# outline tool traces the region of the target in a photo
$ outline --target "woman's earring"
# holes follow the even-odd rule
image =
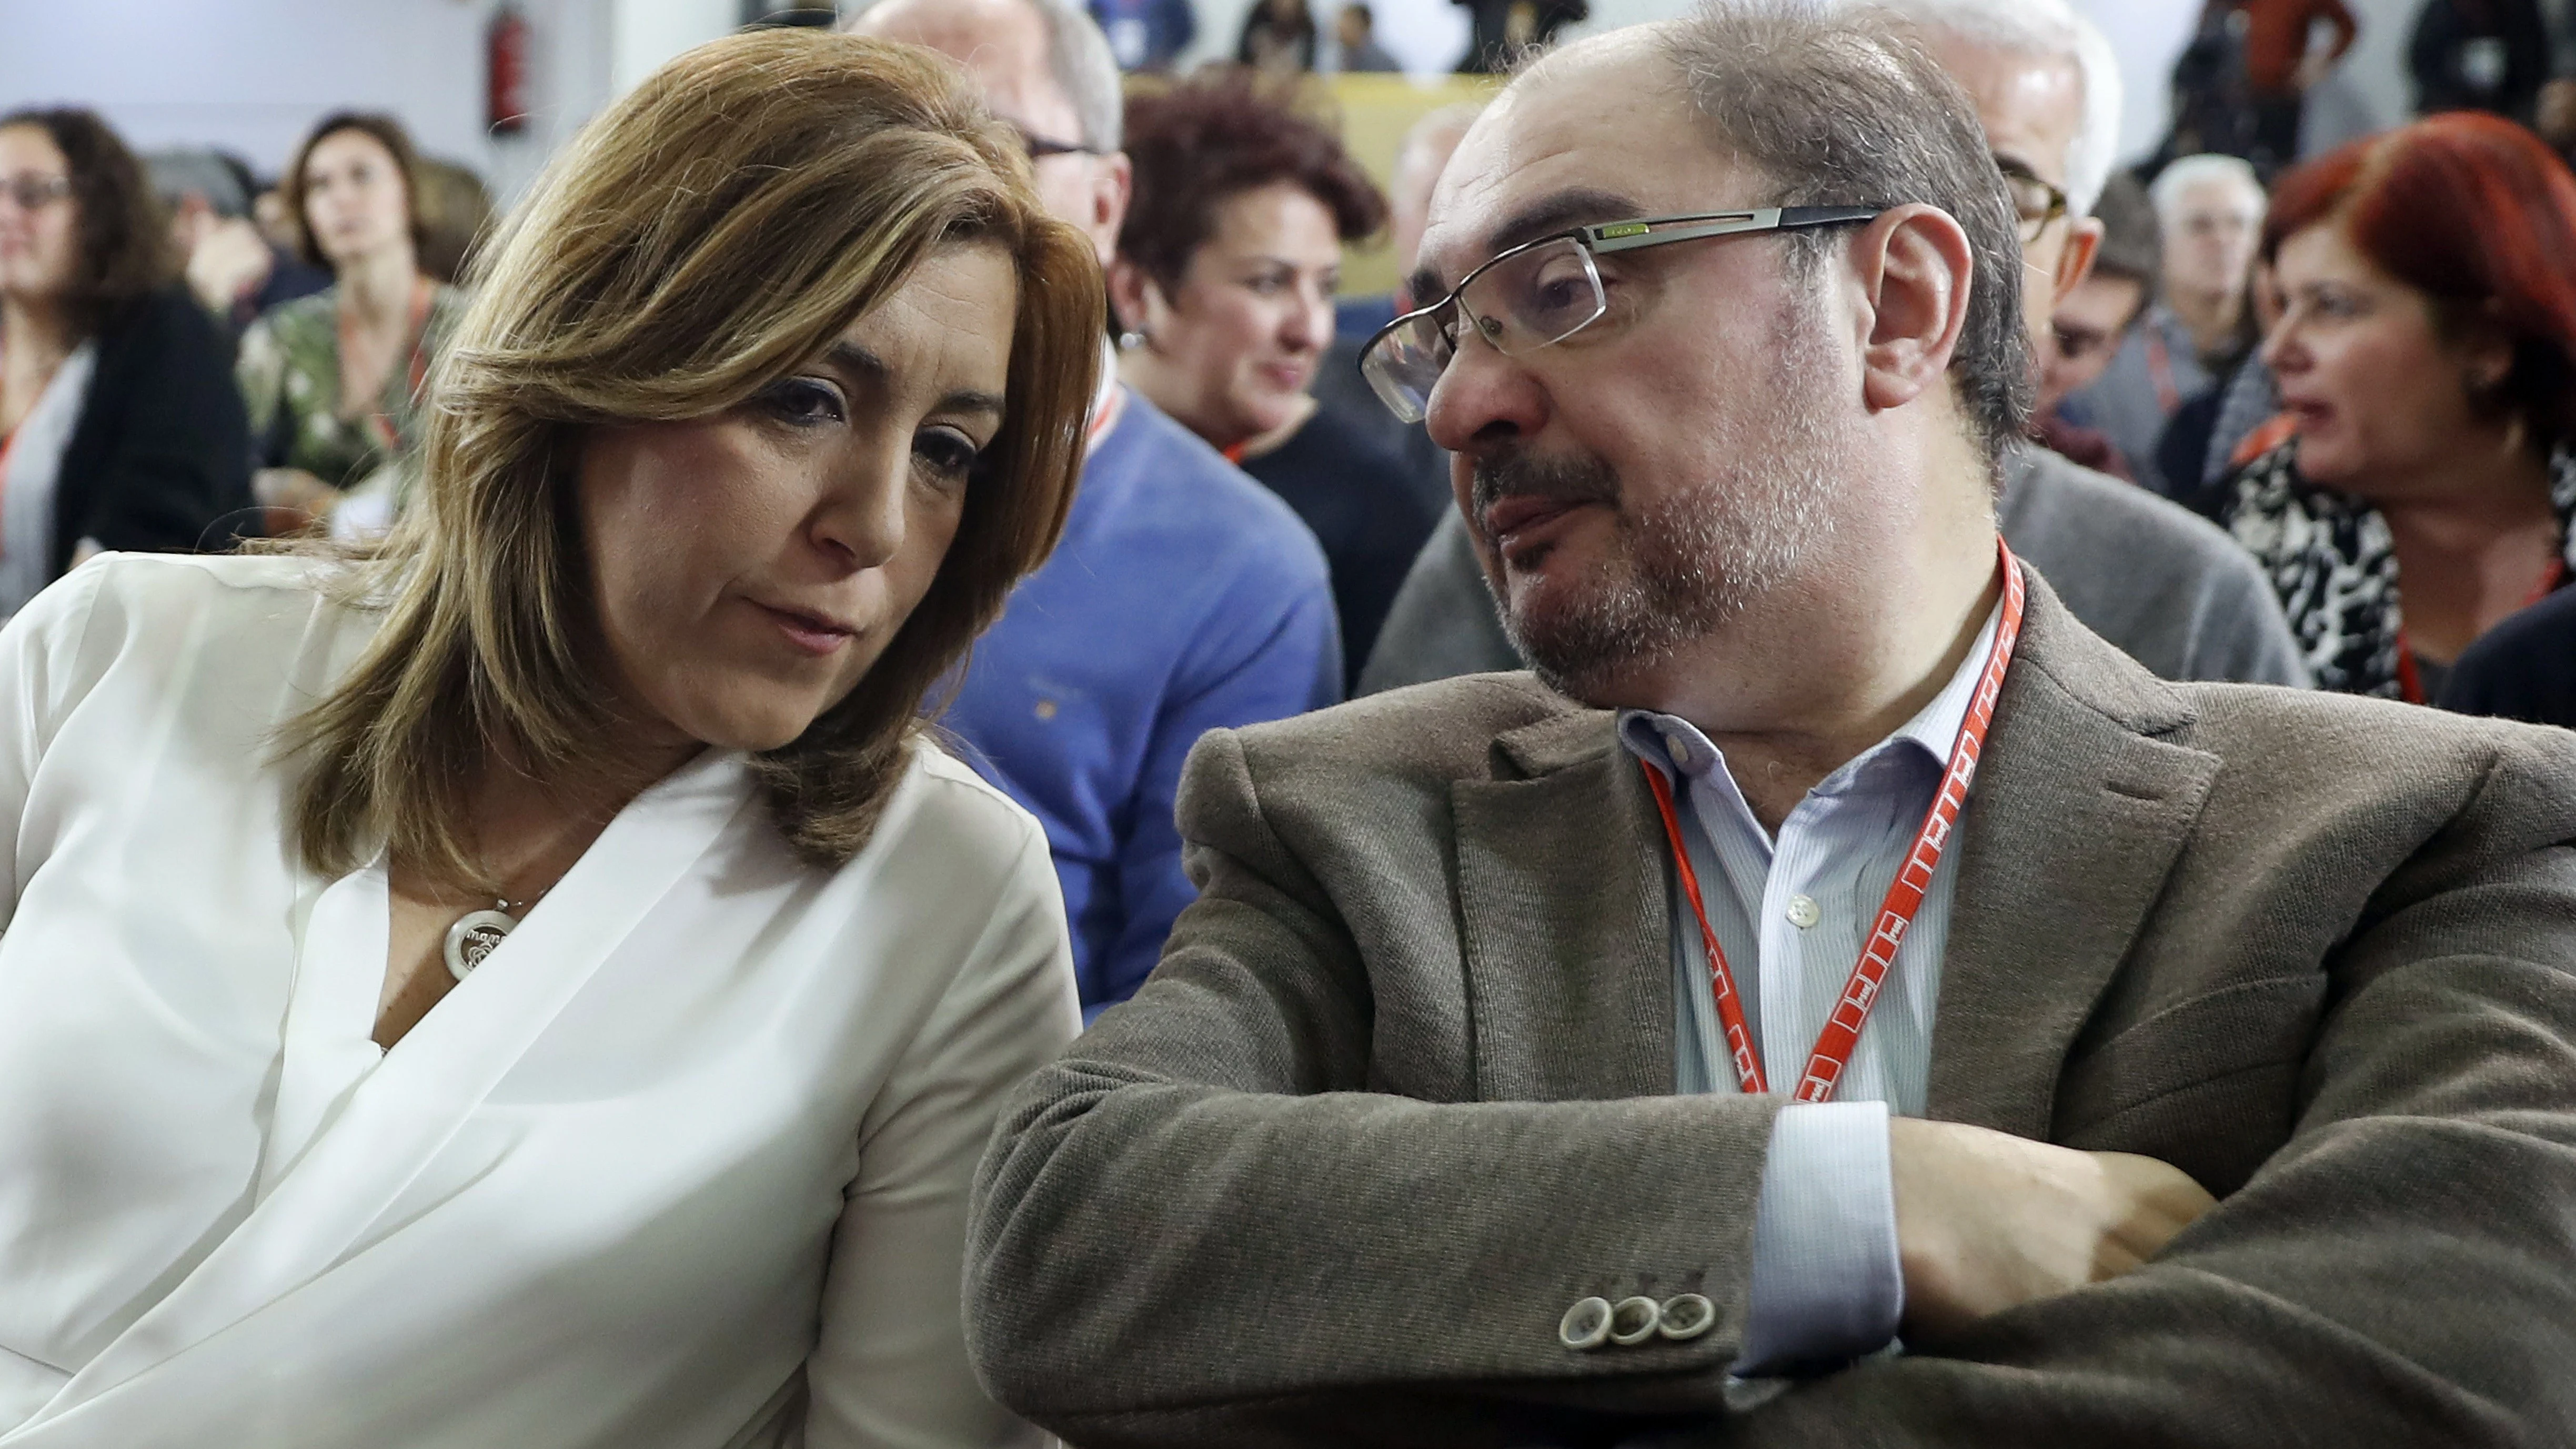
[[[1121,333],[1117,340],[1118,347],[1123,351],[1134,351],[1146,345],[1151,340],[1143,331],[1130,329]]]

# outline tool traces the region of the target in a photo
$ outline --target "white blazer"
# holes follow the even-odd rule
[[[969,1445],[1035,1440],[979,1392],[964,1352],[960,1305],[965,1194],[1003,1093],[1079,1028],[1060,899],[1042,832],[1025,813],[946,756],[920,750],[862,855],[836,871],[802,863],[771,824],[741,755],[709,752],[637,797],[497,951],[388,1052],[372,1044],[390,914],[382,862],[333,881],[302,869],[280,823],[292,775],[276,761],[275,734],[344,671],[376,622],[317,593],[308,560],[107,556],[69,574],[0,632],[0,825],[12,878],[0,927],[0,1445],[8,1449],[432,1449],[711,1449],[740,1445]]]

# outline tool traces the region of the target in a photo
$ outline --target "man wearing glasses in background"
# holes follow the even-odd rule
[[[1018,586],[1002,618],[978,640],[960,693],[940,721],[969,747],[970,761],[1039,818],[1047,834],[1071,926],[1075,967],[1086,1017],[1131,993],[1153,966],[1173,918],[1196,892],[1183,872],[1172,807],[1186,753],[1202,731],[1280,718],[1335,702],[1341,695],[1342,653],[1325,560],[1313,534],[1285,503],[1118,381],[1103,319],[1103,366],[1083,474],[1061,541],[1047,563]],[[997,115],[1017,128],[1031,157],[1037,193],[1057,218],[1082,228],[1106,266],[1128,207],[1131,169],[1121,149],[1121,76],[1098,26],[1074,0],[879,0],[845,26],[856,33],[926,45],[964,62]]]
[[[2007,462],[1997,516],[2004,535],[2047,578],[2077,618],[2167,679],[2310,684],[2274,592],[2246,552],[2217,527],[2155,493],[2081,466],[2034,442],[2019,447]],[[2024,261],[2023,315],[2035,358],[2044,366],[2055,344],[2054,313],[2090,274],[2104,228],[2093,212],[2113,168],[2121,103],[2121,77],[2107,39],[2063,0],[1858,0],[1907,19],[1935,59],[1969,93],[2017,208]]]
[[[1463,459],[1456,488],[1529,674],[1453,680],[1201,741],[1179,802],[1201,893],[1145,987],[1019,1089],[979,1173],[968,1257],[969,1340],[987,1385],[1012,1408],[1084,1446],[1209,1445],[2211,1446],[2569,1443],[2576,1429],[2576,849],[2576,737],[2360,699],[2156,679],[2081,624],[1998,540],[1993,492],[2031,398],[2013,211],[1968,101],[1927,55],[1872,16],[1821,17],[1801,0],[1737,0],[1695,18],[1587,40],[1521,74],[1470,131],[1435,195],[1415,297],[1363,363],[1382,397]]]
[[[2034,443],[2007,453],[1997,517],[2006,540],[2049,581],[2079,620],[2164,678],[2307,685],[2308,681],[2275,595],[2250,557],[2218,528],[2151,493],[2078,465]],[[2053,345],[2050,317],[2088,273],[2101,230],[2090,212],[2113,167],[2121,82],[2106,40],[2060,0],[1896,0],[1882,7],[1904,17],[1975,102],[1994,157],[2014,193],[2024,257],[2024,312],[2036,357]],[[1463,673],[1522,667],[1503,634],[1462,523],[1447,520],[1430,540],[1393,605],[1360,683],[1363,693]]]

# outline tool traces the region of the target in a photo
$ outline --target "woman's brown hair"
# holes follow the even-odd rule
[[[1377,232],[1388,216],[1386,199],[1330,128],[1295,111],[1292,92],[1244,68],[1213,68],[1160,91],[1140,92],[1129,99],[1125,115],[1125,149],[1134,166],[1134,191],[1118,240],[1119,253],[1168,288],[1180,282],[1197,250],[1213,236],[1221,204],[1238,194],[1282,182],[1302,188],[1330,213],[1340,241],[1354,244]]]
[[[422,163],[407,131],[396,118],[380,112],[339,111],[324,116],[300,143],[280,181],[281,195],[294,230],[298,253],[308,264],[330,270],[333,261],[320,250],[306,213],[306,168],[312,151],[324,140],[347,131],[364,134],[379,143],[388,152],[402,181],[406,204],[407,228],[417,255],[428,248],[422,180]]]
[[[347,595],[383,609],[385,622],[347,679],[302,719],[288,743],[311,754],[292,815],[303,858],[325,874],[350,870],[375,846],[463,888],[489,886],[469,832],[469,793],[499,740],[540,780],[577,780],[604,767],[595,742],[621,733],[570,488],[584,428],[621,421],[702,419],[738,405],[813,356],[942,247],[968,240],[1006,248],[1019,273],[1004,422],[970,483],[957,533],[926,595],[852,694],[754,765],[780,830],[807,859],[837,864],[862,847],[923,730],[922,703],[1055,542],[1071,499],[1098,359],[1101,282],[1088,240],[1040,208],[1016,134],[989,117],[960,68],[924,49],[795,28],[712,41],[674,60],[585,128],[495,240],[479,291],[435,373],[421,492],[386,544],[342,580]]]
[[[0,129],[24,126],[43,130],[66,161],[75,216],[76,259],[72,281],[61,303],[76,338],[92,337],[122,309],[176,278],[178,265],[165,216],[140,162],[108,125],[92,111],[78,108],[19,109],[0,117]]]

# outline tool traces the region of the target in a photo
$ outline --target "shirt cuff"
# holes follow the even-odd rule
[[[1754,1227],[1747,1329],[1734,1373],[1753,1377],[1837,1364],[1877,1351],[1894,1338],[1902,1315],[1903,1285],[1895,1223],[1886,1106],[1883,1102],[1792,1104],[1779,1111],[1770,1139]]]

